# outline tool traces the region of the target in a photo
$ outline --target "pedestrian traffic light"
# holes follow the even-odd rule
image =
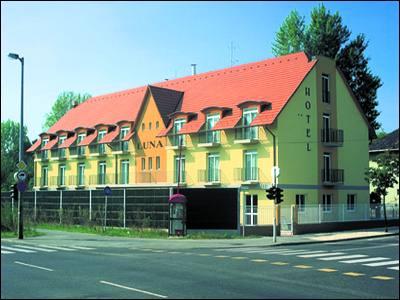
[[[277,187],[273,186],[268,189],[266,189],[267,194],[267,198],[271,200],[275,199],[276,195],[276,188]]]
[[[10,199],[15,202],[18,201],[18,191],[17,184],[14,184],[10,186]]]
[[[278,187],[276,190],[276,202],[274,203],[279,204],[281,202],[283,202],[283,195],[282,193],[283,191],[284,190]]]

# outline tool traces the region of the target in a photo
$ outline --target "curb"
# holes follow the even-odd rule
[[[294,242],[286,242],[269,245],[271,247],[281,246],[296,245],[313,244],[328,243],[344,241],[358,240],[362,239],[379,238],[390,236],[400,235],[399,234],[399,232],[395,233],[392,233],[379,236],[366,236],[362,237],[346,238],[338,239],[334,240],[322,241],[314,241]]]

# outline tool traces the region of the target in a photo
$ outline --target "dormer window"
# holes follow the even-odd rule
[[[186,122],[186,119],[182,118],[178,119],[177,118],[174,122],[173,134],[175,135],[173,138],[173,145],[175,146],[184,145],[185,141],[184,142],[184,137],[181,135],[177,135],[183,126]]]
[[[59,139],[58,145],[61,146],[64,142],[66,140],[67,136],[60,136]],[[60,158],[64,158],[65,156],[65,148],[60,148],[59,151],[59,156]]]
[[[206,136],[207,141],[205,142],[209,143],[213,142],[214,143],[219,143],[220,141],[220,131],[211,131],[216,124],[220,119],[220,114],[218,113],[214,114],[209,114],[207,115],[206,124],[207,138]]]

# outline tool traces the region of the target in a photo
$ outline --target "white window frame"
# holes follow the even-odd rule
[[[80,133],[82,134],[78,134],[76,145],[78,145],[86,136],[86,134],[84,133]],[[85,146],[78,146],[77,154],[84,154],[85,152]]]
[[[328,182],[332,180],[330,172],[331,168],[332,168],[331,153],[327,153],[327,152],[323,154],[323,161],[325,182]],[[330,180],[327,180],[328,179]]]
[[[356,209],[356,204],[357,194],[347,194],[347,203],[346,208],[348,212],[354,212]],[[351,197],[353,197],[353,199],[352,208],[351,205],[349,206]]]
[[[42,166],[42,177],[46,179],[44,181],[42,178],[43,187],[47,187],[48,185],[48,166],[44,166],[43,168]]]
[[[245,219],[244,221],[246,226],[255,226],[258,224],[258,195],[256,194],[252,194],[248,195],[249,194],[245,195]],[[256,196],[257,198],[257,205],[254,205],[254,196]],[[250,197],[250,205],[247,205],[247,199],[249,195]],[[250,225],[248,222],[248,216],[250,219]]]
[[[210,182],[219,182],[220,180],[220,171],[219,173],[220,167],[220,157],[219,153],[210,153],[208,154],[207,167],[207,181]],[[212,169],[212,174],[211,172]]]
[[[107,130],[100,130],[98,134],[97,140],[98,142],[102,140],[107,133]],[[97,146],[99,146],[98,151],[99,149],[99,153],[105,153],[105,144],[100,144]],[[103,150],[100,150],[101,149]]]
[[[129,161],[128,159],[126,160],[121,160],[121,178],[122,180],[121,184],[128,184],[129,182]]]
[[[296,202],[295,202],[298,208],[298,212],[300,213],[304,213],[305,212],[305,208],[306,196],[305,194],[296,194],[295,199]]]
[[[185,182],[186,182],[186,175],[184,178],[185,172],[185,155],[182,155],[180,159],[180,173],[181,173],[179,177],[180,179],[180,183]],[[177,181],[178,177],[178,170],[177,170],[179,163],[179,156],[175,156],[174,161],[174,181],[178,182]]]
[[[257,163],[258,157],[258,152],[254,150],[249,150],[251,151],[245,151],[244,154],[244,164],[245,180],[258,180],[258,166],[257,168],[258,162]],[[250,156],[250,166],[248,166],[247,165],[247,161],[246,157],[249,156]],[[248,167],[250,168],[250,178],[247,178],[247,171]]]
[[[182,118],[180,118],[174,120],[173,132],[174,134],[178,134],[178,133],[184,125],[186,123],[186,119]],[[175,141],[174,146],[179,146],[181,143],[183,147],[185,144],[185,142],[184,135],[175,135],[174,137]]]
[[[98,167],[99,165],[99,172],[98,177],[99,179],[101,175],[103,175],[102,177],[104,178],[104,182],[98,184],[106,184],[107,180],[106,179],[106,162],[102,161],[103,162],[99,162]],[[102,171],[104,172],[101,172]]]
[[[59,168],[59,175],[60,179],[59,184],[61,186],[65,186],[66,184],[65,176],[66,170],[66,165],[60,165]]]
[[[324,103],[328,103],[328,104],[330,103],[330,99],[327,99],[327,101],[324,101],[324,90],[325,82],[323,81],[327,80],[327,91],[329,95],[330,93],[330,79],[328,74],[322,74],[322,102]]]
[[[332,207],[333,195],[331,194],[323,194],[323,202],[322,209],[324,213],[331,213],[332,211]],[[328,199],[330,200],[328,203]]]
[[[206,130],[211,132],[207,132],[207,142],[215,142],[219,143],[220,141],[220,131],[211,131],[214,126],[215,126],[220,119],[220,114],[218,113],[214,114],[207,114],[206,121]]]
[[[79,186],[83,186],[85,183],[84,177],[85,169],[85,163],[78,163],[78,180],[77,185]]]

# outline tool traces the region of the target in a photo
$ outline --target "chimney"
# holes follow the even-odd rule
[[[192,70],[192,75],[196,75],[196,64],[191,64]]]

